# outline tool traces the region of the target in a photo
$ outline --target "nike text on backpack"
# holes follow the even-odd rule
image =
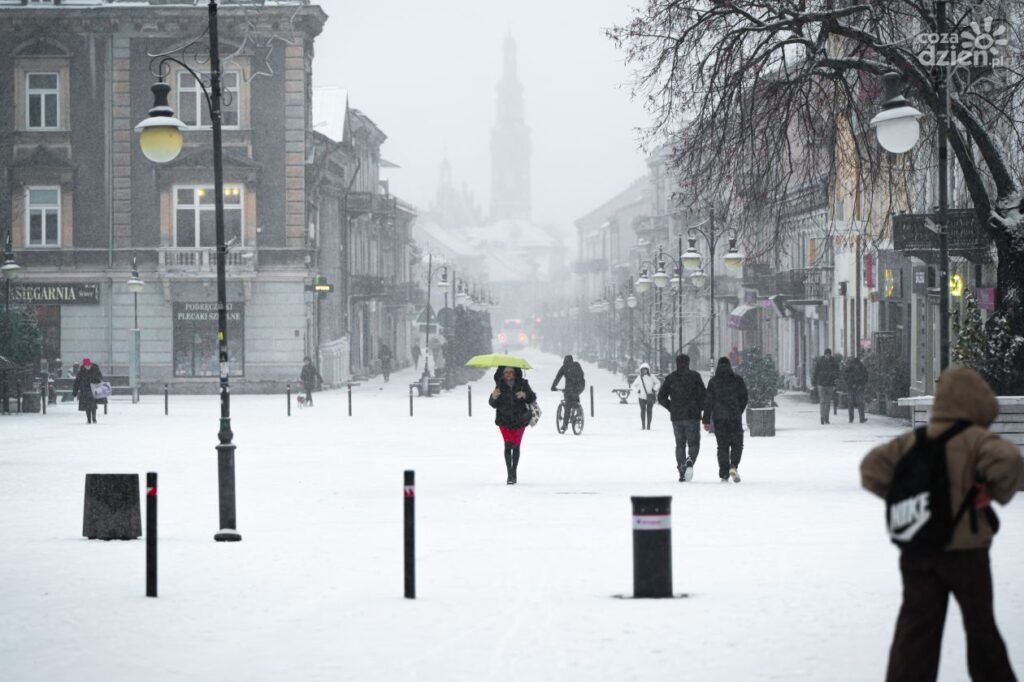
[[[955,514],[951,512],[950,484],[945,448],[947,442],[970,426],[969,422],[959,421],[935,438],[928,438],[925,426],[915,430],[915,440],[910,450],[897,462],[886,500],[887,525],[891,540],[902,548],[943,548],[950,542],[955,528],[966,513],[970,513],[971,530],[977,533],[977,519],[974,504],[978,487],[972,488]],[[998,520],[991,508],[986,507],[985,512],[994,532],[998,529]]]

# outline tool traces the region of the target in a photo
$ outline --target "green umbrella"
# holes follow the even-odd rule
[[[532,367],[525,359],[505,354],[485,354],[475,356],[468,361],[464,366],[471,367],[485,368],[502,366],[515,367],[526,369],[532,369]]]

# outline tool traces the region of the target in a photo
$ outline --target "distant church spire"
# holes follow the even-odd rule
[[[515,42],[510,33],[505,39],[503,49],[503,74],[497,89],[497,112],[495,125],[492,129],[491,151],[492,163],[491,221],[509,218],[530,219],[530,139],[529,130],[525,123],[522,86],[518,78]]]

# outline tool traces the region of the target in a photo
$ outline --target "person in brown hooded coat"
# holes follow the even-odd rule
[[[976,530],[972,530],[970,514],[965,514],[954,528],[950,543],[943,549],[903,549],[899,562],[903,583],[903,599],[890,652],[886,681],[934,681],[938,673],[942,635],[950,591],[960,604],[967,638],[968,669],[972,679],[993,682],[1015,679],[993,612],[993,592],[988,550],[995,532],[986,514],[975,514]],[[954,515],[973,489],[979,486],[973,506],[983,508],[993,499],[1006,505],[1024,482],[1024,462],[1016,445],[987,430],[998,414],[998,402],[983,378],[973,370],[961,367],[947,370],[939,378],[931,415],[926,432],[929,438],[935,438],[962,420],[971,425],[951,438],[944,447],[950,483],[951,511]],[[896,464],[911,448],[916,438],[912,431],[870,451],[861,463],[862,484],[867,490],[885,499],[892,482]]]

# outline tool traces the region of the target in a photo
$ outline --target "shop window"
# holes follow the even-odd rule
[[[178,117],[189,126],[208,129],[212,124],[202,85],[188,71],[180,71],[177,76],[177,109]],[[239,112],[240,108],[240,71],[224,71],[221,76],[222,97],[221,102],[221,123],[223,128],[238,128],[240,124]],[[209,90],[211,73],[207,72],[198,72]]]
[[[174,373],[175,377],[219,377],[218,314],[216,302],[174,302],[173,307],[174,322],[173,327]],[[229,368],[229,376],[244,376],[244,303],[227,303],[227,329]]]
[[[56,129],[60,128],[59,104],[59,73],[27,73],[26,78],[26,84],[27,118],[26,125],[28,129]]]
[[[214,190],[212,186],[176,186],[174,190],[174,246],[181,248],[216,247],[216,232]],[[225,244],[235,238],[237,246],[243,244],[243,214],[244,194],[243,187],[236,185],[225,185],[224,190],[224,206]]]
[[[60,247],[60,207],[61,191],[59,187],[27,187],[26,192],[26,244],[31,247]]]

